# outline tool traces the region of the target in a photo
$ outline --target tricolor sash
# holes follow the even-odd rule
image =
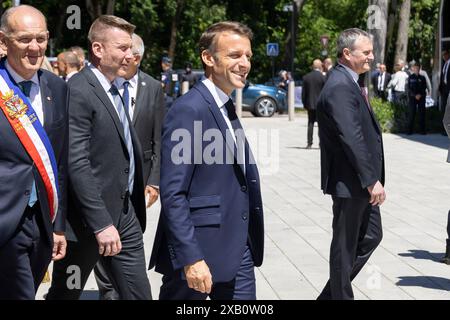
[[[17,85],[7,70],[3,61],[0,65],[0,108],[6,117],[18,138],[33,161],[44,183],[50,210],[50,218],[54,223],[58,209],[59,190],[58,189],[58,177],[56,161],[51,143],[29,100],[23,93]]]

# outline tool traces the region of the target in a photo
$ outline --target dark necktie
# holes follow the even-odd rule
[[[29,80],[27,81],[23,81],[18,83],[22,91],[25,95],[25,96],[29,98],[30,96],[31,89],[33,82]]]
[[[366,89],[366,87],[364,87],[360,86],[360,90],[362,95],[364,96],[366,103],[369,108],[370,111],[372,111],[372,110],[368,97]]]
[[[128,120],[130,116],[127,116],[127,110],[125,109],[123,101],[116,86],[113,84],[110,89],[110,91],[114,99],[114,102],[118,112],[121,123],[122,123],[127,150],[129,155],[130,163],[128,185],[128,190],[131,194],[133,190],[135,169],[134,157],[134,153],[132,141],[131,137],[130,124]]]
[[[123,94],[123,98],[126,110],[127,110],[128,114],[130,114],[129,105],[129,91],[128,89],[129,85],[129,81],[125,81],[123,84],[124,90]]]
[[[225,105],[224,105],[227,111],[228,117],[234,132],[234,134],[236,141],[237,154],[236,157],[238,159],[238,163],[242,165],[245,172],[245,142],[246,138],[241,124],[235,110],[235,106],[232,100],[230,98]]]
[[[31,97],[30,96],[31,89],[33,82],[28,80],[29,81],[23,81],[18,83],[19,86],[27,98]],[[29,207],[33,207],[37,200],[37,192],[35,184],[33,180],[32,188],[28,204]]]

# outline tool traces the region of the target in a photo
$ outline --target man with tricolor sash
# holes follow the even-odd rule
[[[45,17],[40,11],[30,6],[23,5],[6,10],[1,18],[0,43],[2,49],[7,50],[7,57],[0,61],[0,299],[33,299],[40,283],[51,260],[59,260],[65,256],[66,242],[64,235],[65,227],[67,152],[68,141],[67,90],[66,83],[50,72],[40,69],[45,53],[49,36]]]

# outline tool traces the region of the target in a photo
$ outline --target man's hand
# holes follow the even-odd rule
[[[209,294],[211,292],[212,284],[212,276],[209,270],[209,268],[204,260],[200,260],[190,265],[184,267],[186,278],[189,288],[193,289],[200,292]]]
[[[98,243],[99,249],[99,254],[105,256],[112,256],[116,255],[121,251],[122,247],[119,234],[116,228],[112,225],[104,230],[95,234]]]
[[[419,94],[418,94],[415,96],[416,100],[420,100],[422,96]]]
[[[372,206],[380,205],[385,201],[386,197],[385,191],[383,186],[378,180],[374,185],[370,186],[367,188],[369,192],[370,196],[370,204],[372,204]]]
[[[148,208],[152,206],[157,200],[159,195],[159,191],[157,188],[150,186],[147,185],[145,188],[145,198],[147,202],[146,208]]]
[[[66,253],[67,244],[65,236],[63,232],[54,232],[53,234],[54,246],[53,244],[52,259],[53,261],[57,261],[65,257]]]

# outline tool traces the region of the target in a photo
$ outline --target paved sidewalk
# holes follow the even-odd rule
[[[447,137],[441,135],[411,136],[384,134],[386,166],[386,184],[387,200],[381,209],[384,237],[380,245],[366,266],[354,281],[355,299],[450,299],[450,266],[438,262],[445,249],[447,213],[450,208],[450,164],[445,163],[449,141]],[[279,137],[269,143],[275,146],[279,142],[279,168],[274,174],[264,174],[275,170],[270,164],[260,165],[265,213],[266,237],[265,259],[262,267],[257,270],[257,299],[315,299],[328,279],[328,261],[331,238],[331,199],[320,191],[320,158],[316,128],[313,150],[305,150],[306,142],[307,120],[304,114],[297,114],[296,120],[290,123],[285,115],[267,119],[244,116],[243,124],[247,131],[264,129]],[[150,253],[159,212],[159,204],[148,211],[148,226],[145,236],[147,260]],[[153,296],[157,299],[161,276],[149,270]],[[91,276],[86,287],[85,299],[96,299],[97,295],[95,282]],[[256,156],[263,154],[275,155],[267,150],[266,139],[259,139],[257,151],[255,142],[252,147]],[[48,289],[48,284],[43,284],[38,293],[39,300]],[[259,164],[268,161],[266,157],[258,160]]]

